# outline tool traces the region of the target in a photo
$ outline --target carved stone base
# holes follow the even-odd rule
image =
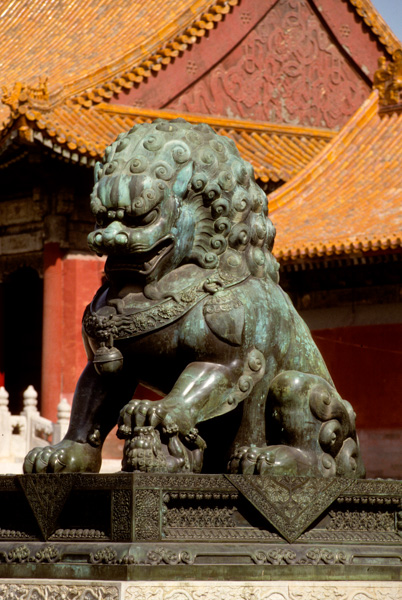
[[[276,581],[354,581],[399,580],[402,566],[402,482],[387,480],[316,479],[301,477],[276,477],[232,475],[140,474],[119,473],[103,475],[76,474],[7,476],[0,477],[0,580],[29,578],[66,579],[102,581],[159,581],[228,580],[241,582]]]
[[[112,600],[283,600],[402,600],[402,588],[399,582],[364,581],[352,582],[341,581],[337,582],[310,581],[278,582],[263,581],[259,582],[211,581],[172,582],[164,581],[149,582],[143,581],[124,583],[114,581],[84,582],[40,580],[33,582],[29,580],[9,580],[0,582],[0,599],[5,600],[22,600],[34,598],[40,600]]]

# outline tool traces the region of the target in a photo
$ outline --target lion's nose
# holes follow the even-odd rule
[[[98,248],[107,247],[111,248],[116,247],[125,247],[128,243],[128,234],[124,230],[123,225],[118,221],[112,221],[105,229],[94,232],[88,237],[89,245]]]
[[[105,246],[114,246],[115,242],[116,234],[117,236],[118,231],[117,227],[115,225],[116,222],[112,222],[111,224],[107,226],[104,230],[102,234],[102,240]]]
[[[99,254],[101,253],[118,252],[126,252],[130,241],[129,233],[120,221],[112,221],[105,229],[98,229],[92,232],[88,236],[88,244],[91,249]]]

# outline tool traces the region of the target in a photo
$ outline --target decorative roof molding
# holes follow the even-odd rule
[[[401,48],[401,42],[392,31],[370,0],[348,0],[349,2],[354,8],[358,14],[379,40],[386,48],[390,55],[393,55],[396,50]]]
[[[238,118],[230,118],[204,114],[193,114],[174,111],[166,109],[155,110],[104,103],[97,106],[95,109],[105,113],[128,116],[153,119],[160,118],[168,119],[183,118],[193,123],[206,123],[212,127],[219,128],[252,131],[260,131],[273,133],[313,137],[321,137],[330,140],[337,134],[332,130],[323,128],[298,126],[283,124],[284,125],[260,121],[250,121]]]
[[[77,0],[72,0],[68,8],[49,5],[47,15],[51,28],[43,27],[42,6],[40,0],[33,0],[27,4],[20,2],[6,3],[1,48],[7,59],[9,71],[3,68],[4,83],[12,85],[15,80],[31,84],[39,73],[49,73],[49,105],[54,106],[71,97],[86,107],[106,101],[114,95],[129,89],[150,78],[213,29],[238,5],[240,0],[197,0],[172,3],[162,0],[152,3],[152,32],[145,40],[141,34],[147,22],[141,11],[141,0],[134,0],[130,5],[130,18],[125,20],[127,26],[119,38],[107,34],[113,16],[119,7],[119,19],[123,19],[121,1],[113,11],[106,0],[99,0],[99,9],[105,8],[104,14],[99,10],[99,26],[95,31],[90,29],[86,39],[90,41],[95,37],[94,57],[80,62],[78,42],[85,19],[85,6]],[[363,19],[380,42],[391,54],[402,45],[375,9],[369,0],[346,0],[351,9]],[[91,45],[86,41],[83,58],[91,56]],[[26,40],[31,40],[37,54],[29,53]],[[17,37],[25,42],[16,46],[13,40]],[[36,40],[40,45],[41,51],[34,44]]]
[[[378,90],[379,98],[379,102],[382,107],[397,108],[401,109],[402,97],[402,49],[397,49],[392,56],[392,62],[387,63],[386,58],[384,57],[380,57],[378,63],[378,68],[374,75],[373,88],[374,89]]]
[[[44,110],[49,109],[48,105],[49,97],[47,79],[48,78],[40,77],[37,85],[26,85],[17,81],[11,89],[6,86],[2,86],[2,90],[3,94],[1,100],[2,103],[10,107],[10,116],[13,120],[26,113],[27,111],[37,109]]]

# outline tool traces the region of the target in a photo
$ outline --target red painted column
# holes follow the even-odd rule
[[[4,339],[5,335],[4,330],[4,320],[5,316],[4,307],[4,283],[0,281],[0,386],[5,386],[5,376],[4,353]]]
[[[82,339],[81,327],[82,319],[85,308],[91,301],[97,290],[101,285],[104,266],[104,260],[100,259],[95,256],[75,253],[65,255],[63,262],[63,324],[62,369],[61,395],[71,402],[78,379],[87,361],[86,355]]]
[[[44,264],[44,280],[42,358],[42,388],[40,409],[43,416],[56,422],[57,416],[57,406],[60,400],[62,374],[61,370],[62,360],[62,347],[63,343],[62,334],[63,308],[63,274],[62,253],[58,243],[45,243],[43,256]]]

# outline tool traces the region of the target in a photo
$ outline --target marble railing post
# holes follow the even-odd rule
[[[11,421],[11,414],[8,407],[9,399],[9,394],[2,385],[0,388],[0,433],[1,431],[0,440],[0,458],[6,458],[10,456],[11,450],[11,434],[12,430]]]

